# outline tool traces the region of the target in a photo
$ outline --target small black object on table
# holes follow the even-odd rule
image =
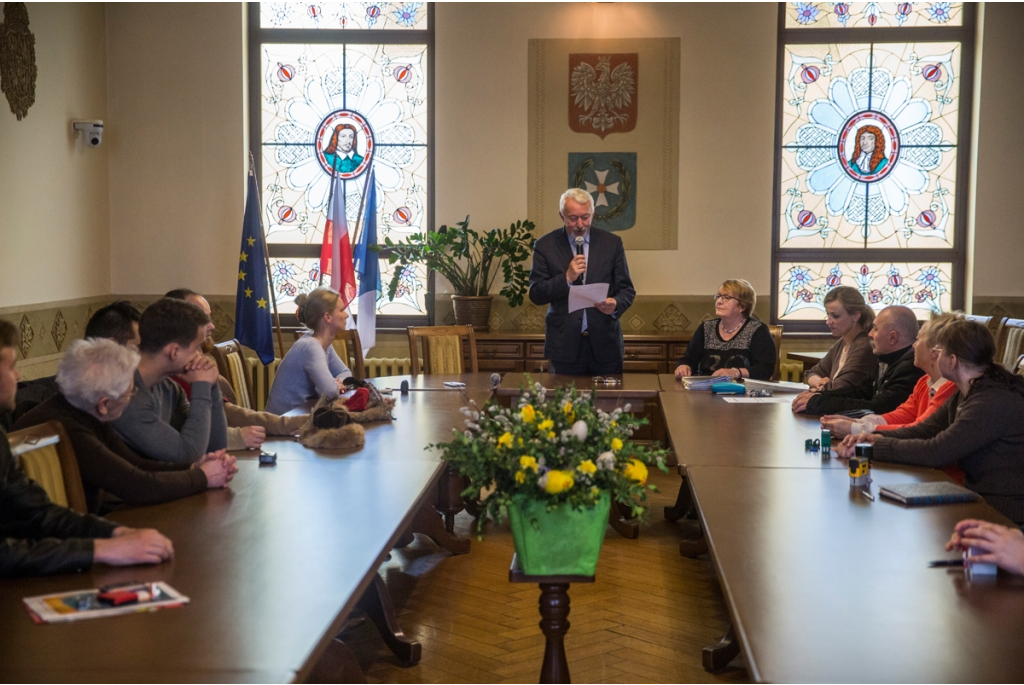
[[[594,575],[527,575],[521,568],[517,558],[514,554],[509,572],[509,581],[513,583],[538,583],[541,591],[539,602],[541,618],[539,626],[547,639],[539,683],[571,683],[564,645],[564,637],[570,626],[568,619],[570,604],[568,593],[570,583],[592,583],[596,580]]]

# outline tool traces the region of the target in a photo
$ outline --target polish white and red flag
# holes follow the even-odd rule
[[[331,197],[329,205],[320,258],[320,270],[325,275],[330,275],[330,287],[340,293],[345,308],[356,298],[357,292],[355,272],[346,215],[344,185],[336,176],[332,181]]]

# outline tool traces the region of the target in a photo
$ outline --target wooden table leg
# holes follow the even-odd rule
[[[634,521],[626,519],[622,514],[617,503],[610,508],[609,515],[609,522],[613,529],[622,536],[628,539],[636,539],[639,535],[639,524]]]
[[[441,477],[438,483],[438,498],[437,509],[444,517],[446,531],[450,534],[454,532],[454,526],[455,516],[464,508],[462,492],[466,488],[462,475],[450,467]]]
[[[403,664],[411,666],[419,662],[421,655],[421,645],[407,637],[399,626],[389,592],[382,578],[375,574],[373,581],[360,600],[358,605],[374,623],[385,643]]]
[[[679,547],[681,556],[689,558],[693,558],[705,553],[709,550],[704,532],[702,526],[699,529],[699,536],[695,538],[684,539],[680,541]]]
[[[354,654],[342,641],[335,639],[329,645],[312,670],[306,682],[313,683],[367,683],[366,679]]]
[[[714,672],[726,667],[739,653],[740,646],[736,638],[733,626],[731,624],[727,634],[721,641],[712,647],[705,647],[702,651],[702,660],[705,671]]]
[[[569,620],[570,602],[568,594],[569,583],[540,583],[541,594],[539,602],[542,619],[539,625],[546,638],[546,645],[539,683],[571,683],[564,645],[564,637],[570,626]]]
[[[682,480],[675,504],[673,506],[664,508],[664,514],[666,521],[673,522],[680,520],[690,512],[693,505],[692,498],[687,480],[684,476]]]
[[[409,532],[418,532],[432,539],[436,544],[454,554],[464,554],[470,552],[470,540],[458,537],[447,531],[442,519],[432,506],[428,504],[422,507],[416,514],[409,528]]]

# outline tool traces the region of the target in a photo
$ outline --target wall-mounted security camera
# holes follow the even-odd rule
[[[90,147],[98,147],[102,142],[103,128],[103,124],[102,120],[90,120],[86,121],[74,121],[73,126],[76,136],[81,134],[86,145]]]

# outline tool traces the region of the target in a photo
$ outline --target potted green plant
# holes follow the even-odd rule
[[[500,522],[504,512],[508,515],[519,561],[527,575],[593,575],[607,523],[611,501],[628,503],[635,517],[643,514],[647,491],[656,488],[647,482],[648,466],[654,464],[666,473],[665,450],[635,443],[631,434],[646,421],[628,414],[629,404],[608,413],[595,407],[593,393],[581,393],[574,388],[559,388],[550,396],[540,384],[524,388],[512,406],[503,408],[492,400],[481,409],[472,402],[463,409],[466,427],[446,443],[430,446],[441,448],[444,460],[469,480],[464,497],[480,498],[480,507]],[[480,516],[480,532],[485,518]]]
[[[529,285],[529,272],[524,265],[532,253],[534,223],[527,221],[517,221],[506,230],[495,228],[481,234],[469,226],[470,217],[452,227],[442,225],[437,231],[413,234],[404,241],[396,243],[386,236],[384,243],[370,246],[370,250],[376,252],[387,251],[389,264],[398,264],[388,288],[389,299],[393,300],[397,292],[404,267],[411,263],[421,263],[440,273],[451,283],[455,293],[452,297],[457,325],[473,325],[477,331],[488,331],[492,297],[490,290],[498,276],[502,275],[504,286],[498,293],[507,298],[512,308],[521,304]]]

